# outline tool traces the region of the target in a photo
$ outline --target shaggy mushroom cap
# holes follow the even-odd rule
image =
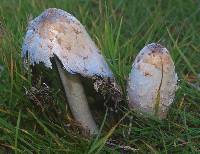
[[[22,55],[25,59],[29,53],[30,63],[33,65],[38,63],[43,62],[46,67],[52,68],[52,64],[50,60],[51,57],[57,56],[67,71],[73,74],[78,73],[84,76],[88,77],[96,75],[104,77],[111,77],[112,74],[99,50],[91,39],[83,26],[75,17],[68,13],[62,10],[54,8],[51,8],[44,11],[41,15],[37,17],[29,23],[28,29],[25,37],[24,42],[22,49]]]
[[[140,111],[156,115],[161,119],[166,117],[167,112],[170,105],[174,101],[175,92],[177,88],[177,75],[175,72],[175,67],[171,57],[167,49],[159,44],[153,43],[144,47],[137,56],[132,66],[131,72],[129,76],[128,89],[127,87],[129,103],[130,107]]]
[[[22,48],[22,56],[26,62],[28,59],[31,65],[42,63],[48,68],[52,68],[52,64],[50,59],[53,58],[55,62],[68,102],[69,106],[74,117],[81,125],[83,128],[91,134],[95,134],[98,133],[98,128],[93,118],[88,105],[87,99],[85,95],[83,86],[78,75],[72,75],[77,73],[85,77],[94,78],[92,77],[112,78],[113,75],[108,66],[105,60],[101,54],[99,50],[91,39],[83,26],[75,17],[68,13],[62,10],[54,8],[51,8],[46,10],[39,16],[32,20],[29,25],[27,31]]]

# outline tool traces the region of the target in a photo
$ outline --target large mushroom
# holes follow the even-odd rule
[[[128,87],[127,87],[129,102],[129,106],[134,109],[138,111],[138,110],[144,113],[148,113],[152,115],[155,115],[161,119],[166,117],[170,105],[173,101],[177,87],[177,75],[175,72],[175,67],[171,57],[167,49],[159,44],[153,43],[146,46],[140,51],[135,60],[132,66],[131,72],[129,76]]]
[[[89,109],[87,99],[85,95],[84,90],[78,75],[90,78],[94,76],[99,76],[105,78],[113,77],[112,73],[109,68],[99,50],[86,31],[84,27],[75,17],[68,13],[62,10],[54,8],[51,8],[46,10],[39,16],[30,22],[24,41],[22,49],[22,57],[26,60],[28,55],[30,63],[31,65],[38,64],[41,62],[48,68],[52,68],[52,64],[50,58],[54,59],[63,85],[68,102],[69,106],[74,117],[82,126],[84,128],[92,134],[98,133],[98,130],[96,124]]]

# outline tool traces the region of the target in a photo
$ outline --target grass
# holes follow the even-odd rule
[[[166,1],[156,0],[145,0],[141,1],[133,0],[115,0],[111,1],[91,0],[25,0],[1,0],[0,5],[0,153],[113,153],[117,153],[124,152],[122,146],[128,146],[134,148],[126,152],[131,154],[133,149],[135,153],[200,153],[200,91],[192,85],[195,84],[200,84],[200,80],[198,76],[200,65],[200,33],[199,29],[200,23],[200,2],[197,0],[170,0]],[[131,65],[136,55],[145,44],[153,42],[158,42],[165,46],[169,49],[176,66],[176,70],[180,79],[179,84],[180,87],[176,94],[176,98],[169,112],[167,119],[161,121],[151,117],[145,118],[138,114],[128,110],[126,101],[122,102],[118,107],[119,113],[113,113],[103,107],[104,102],[100,101],[88,96],[92,101],[91,105],[98,123],[102,128],[102,132],[95,138],[89,139],[80,134],[80,131],[77,125],[73,120],[68,110],[65,109],[65,99],[62,87],[56,72],[48,70],[42,71],[48,78],[47,83],[51,89],[47,89],[48,93],[41,98],[40,106],[32,101],[25,93],[31,89],[31,74],[24,71],[22,65],[21,52],[21,48],[28,21],[32,17],[38,16],[44,9],[50,7],[55,7],[63,9],[71,13],[79,19],[86,27],[91,36],[105,56],[119,83],[123,90],[125,95],[126,81],[131,68]],[[101,109],[94,107],[99,105]],[[112,144],[108,145],[109,140]]]

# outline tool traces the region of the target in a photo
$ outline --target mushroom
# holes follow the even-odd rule
[[[127,90],[128,94],[129,104],[130,108],[138,110],[142,113],[148,113],[157,116],[160,120],[166,117],[169,107],[174,100],[175,92],[177,88],[177,75],[175,72],[175,67],[172,59],[167,49],[159,44],[153,43],[149,44],[142,49],[137,56],[132,66],[132,69],[129,78]]]
[[[96,124],[89,109],[87,99],[85,95],[83,87],[79,78],[79,75],[90,78],[94,76],[99,76],[105,78],[114,77],[108,66],[105,60],[101,54],[99,50],[86,31],[84,27],[75,17],[68,13],[60,9],[51,8],[46,10],[42,14],[31,21],[28,27],[22,48],[22,56],[27,62],[27,53],[31,65],[39,64],[41,62],[48,68],[52,68],[52,64],[50,58],[54,59],[63,85],[70,109],[76,121],[78,121],[85,130],[89,131],[90,134],[94,134],[98,133],[98,129]]]

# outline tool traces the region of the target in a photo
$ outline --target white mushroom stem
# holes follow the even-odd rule
[[[65,91],[66,97],[67,97],[69,106],[73,115],[76,120],[76,121],[80,123],[82,127],[86,129],[87,132],[88,130],[90,134],[96,134],[98,133],[98,129],[96,124],[93,118],[88,105],[87,99],[84,92],[84,89],[78,76],[79,75],[73,74],[75,75],[65,72],[67,71],[64,71],[60,63],[57,58],[53,58],[55,59],[57,68]]]

